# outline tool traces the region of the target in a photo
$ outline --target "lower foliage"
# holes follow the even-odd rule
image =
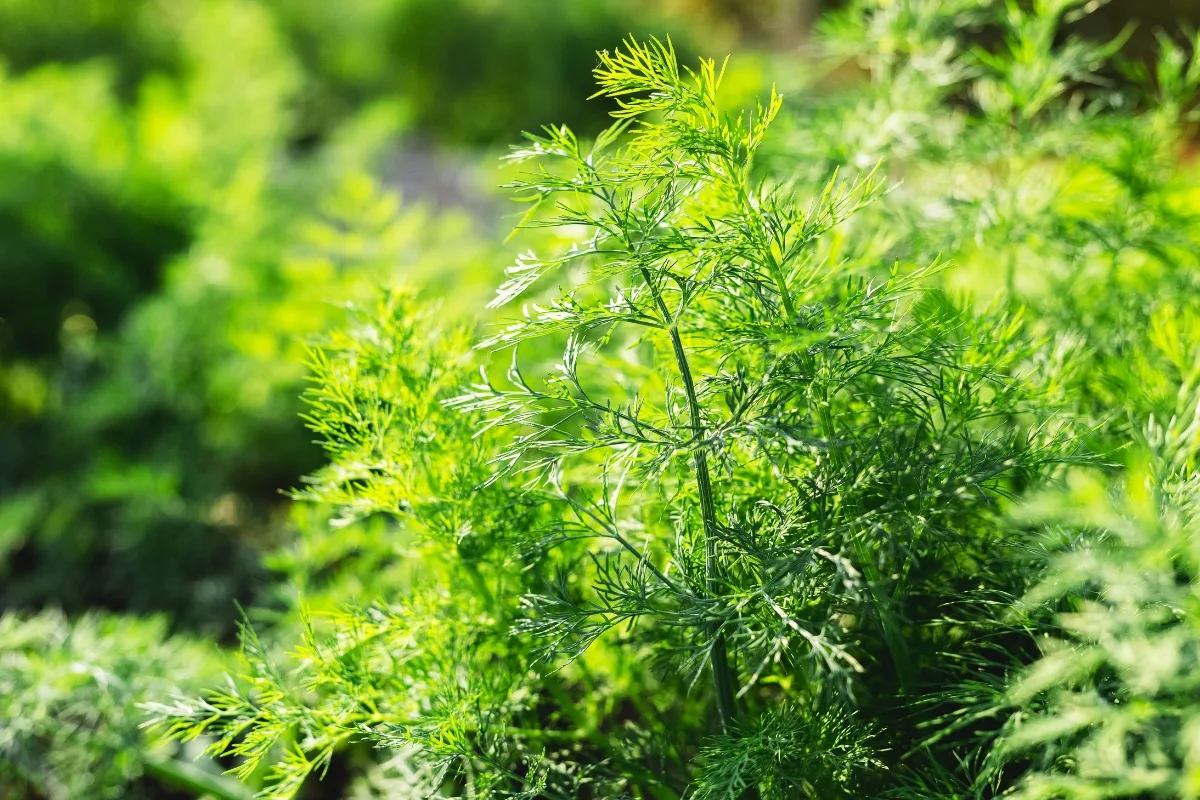
[[[158,798],[167,786],[206,791],[223,800],[242,800],[251,794],[225,779],[211,764],[207,771],[176,759],[172,750],[156,750],[142,728],[144,714],[138,704],[174,691],[193,691],[216,680],[227,665],[222,653],[211,643],[167,635],[165,619],[86,615],[70,622],[61,613],[48,611],[33,615],[7,614],[0,618],[0,796],[18,798],[35,796],[55,800],[82,798]]]

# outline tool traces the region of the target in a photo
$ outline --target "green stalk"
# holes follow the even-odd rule
[[[773,252],[768,252],[767,257],[769,271],[776,285],[788,322],[794,321],[796,317],[795,307],[783,273],[782,266],[776,258]]]
[[[705,590],[710,597],[721,596],[720,572],[717,555],[717,522],[710,475],[704,450],[697,445],[693,450],[693,464],[705,537]],[[736,697],[736,678],[730,668],[725,638],[719,623],[715,620],[707,623],[709,635],[713,637],[711,661],[719,722],[723,731],[728,731],[737,718]],[[643,267],[641,272],[658,306],[670,336],[679,372],[685,388],[694,442],[703,438],[703,425],[700,414],[700,407],[690,367],[676,322],[670,313],[647,269]]]
[[[762,254],[766,267],[776,286],[787,320],[792,321],[796,318],[795,306],[783,271],[782,252],[778,249],[770,236],[759,222],[752,234]],[[754,207],[748,186],[749,178],[749,161],[741,165],[732,159],[725,159],[724,174],[731,176],[737,174],[741,176],[738,180],[729,179],[736,189],[738,204],[743,207]]]
[[[717,527],[715,507],[706,455],[702,448],[694,447],[693,460],[701,512],[705,533],[705,565],[706,591],[712,598],[721,594],[719,568],[717,557]],[[736,718],[735,688],[736,680],[729,665],[725,638],[718,621],[710,621],[709,632],[715,639],[711,658],[718,713],[722,729],[728,730]],[[669,330],[678,366],[685,387],[695,439],[703,437],[698,401],[689,365],[677,327],[672,323]]]
[[[192,763],[180,761],[169,757],[160,757],[144,754],[142,758],[143,767],[146,773],[165,785],[183,790],[197,797],[211,797],[220,800],[253,800],[254,792],[240,783],[221,775],[212,773]]]

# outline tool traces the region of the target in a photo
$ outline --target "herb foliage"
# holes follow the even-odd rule
[[[978,314],[933,285],[943,263],[882,260],[877,235],[858,216],[888,189],[877,171],[835,174],[813,186],[758,170],[755,159],[782,105],[777,95],[750,111],[730,115],[719,106],[720,68],[705,60],[695,72],[679,66],[669,44],[652,40],[600,55],[599,92],[620,102],[614,126],[588,145],[561,126],[548,128],[511,156],[528,170],[512,187],[530,202],[525,228],[566,230],[570,243],[549,256],[521,255],[491,305],[501,307],[534,293],[522,316],[479,342],[482,378],[470,384],[462,331],[442,330],[416,300],[393,293],[366,321],[315,352],[310,422],[326,441],[333,460],[302,494],[337,507],[344,523],[380,512],[395,516],[414,548],[413,574],[403,601],[346,611],[307,627],[294,675],[278,669],[253,632],[246,631],[247,685],[153,709],[170,737],[215,736],[209,751],[240,756],[247,774],[279,752],[265,796],[289,797],[351,739],[393,748],[424,791],[492,797],[657,796],[851,796],[888,787],[884,756],[903,747],[921,721],[909,705],[955,665],[947,651],[957,643],[939,613],[968,590],[991,591],[995,553],[1014,544],[997,517],[1003,502],[1073,455],[1054,359],[1002,304]],[[508,361],[503,380],[492,380],[488,366]]]

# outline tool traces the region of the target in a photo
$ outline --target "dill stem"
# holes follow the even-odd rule
[[[704,450],[699,445],[693,448],[693,461],[702,518],[705,532],[705,567],[706,591],[712,598],[721,594],[719,570],[717,559],[717,524],[710,475]],[[709,632],[714,638],[711,659],[718,712],[722,729],[728,730],[736,717],[734,679],[729,665],[725,638],[718,621],[708,622]],[[703,432],[698,403],[690,368],[677,326],[672,324],[669,330],[679,370],[685,387],[695,440],[702,439]]]
[[[796,319],[796,314],[794,304],[783,273],[782,266],[774,256],[773,254],[768,254],[768,264],[771,275],[775,282],[788,321],[792,321]]]
[[[698,399],[692,374],[676,321],[669,311],[647,268],[643,267],[641,272],[658,306],[671,340],[678,369],[685,389],[689,410],[693,447],[693,464],[705,537],[705,591],[711,597],[720,596],[721,590],[717,548],[717,522],[710,475],[706,455],[700,443],[703,438],[703,427]],[[710,655],[719,721],[722,731],[728,731],[736,719],[735,678],[730,668],[725,637],[719,621],[713,620],[707,623],[708,632],[714,641]]]
[[[473,587],[484,604],[489,614],[495,614],[497,607],[495,598],[482,574],[475,563],[464,561],[468,574],[470,577]]]
[[[253,792],[242,784],[224,775],[211,773],[195,764],[181,761],[171,757],[152,754],[144,754],[141,759],[143,768],[146,773],[167,786],[187,792],[197,797],[210,797],[219,800],[253,800]]]

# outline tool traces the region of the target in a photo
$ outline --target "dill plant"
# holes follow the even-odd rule
[[[721,109],[717,64],[681,69],[669,44],[651,40],[600,55],[599,94],[618,101],[615,125],[588,144],[564,127],[549,127],[511,155],[527,171],[512,187],[531,204],[524,227],[561,230],[572,243],[548,255],[522,254],[497,293],[494,308],[529,297],[522,315],[477,343],[410,294],[388,293],[371,313],[314,353],[309,419],[332,457],[300,495],[328,505],[342,525],[384,513],[411,569],[395,596],[306,621],[288,670],[248,626],[243,630],[244,675],[219,691],[149,707],[169,738],[206,740],[210,753],[241,758],[236,774],[247,777],[269,764],[263,797],[287,798],[355,741],[395,751],[382,784],[392,796],[545,797],[849,797],[888,790],[886,763],[910,735],[905,704],[954,642],[934,613],[947,598],[988,582],[983,565],[1007,541],[994,515],[1002,497],[1036,481],[1067,452],[1068,435],[1044,421],[1053,407],[1055,366],[1001,307],[977,314],[930,287],[940,263],[881,260],[876,231],[858,224],[860,211],[886,192],[877,171],[835,175],[814,185],[766,176],[754,161],[782,104],[779,96],[738,115]]]
[[[1098,6],[1078,2],[970,3],[865,0],[825,29],[827,51],[860,59],[872,77],[866,88],[813,100],[787,121],[793,133],[773,157],[780,171],[820,175],[835,161],[882,157],[904,186],[863,213],[889,235],[880,252],[898,258],[952,257],[959,266],[943,275],[947,286],[969,286],[1023,309],[1031,327],[1058,352],[1061,397],[1090,426],[1083,440],[1100,474],[1070,474],[1070,490],[1042,497],[1010,519],[1015,544],[981,570],[993,577],[988,611],[969,595],[943,606],[940,627],[962,630],[951,665],[915,705],[917,747],[902,760],[912,765],[896,790],[901,797],[992,797],[1008,791],[1023,797],[1188,797],[1196,792],[1190,778],[1196,698],[1188,681],[1196,642],[1193,573],[1196,361],[1199,307],[1195,170],[1185,161],[1200,78],[1199,42],[1189,30],[1157,31],[1158,55],[1147,63],[1127,61],[1118,52],[1126,34],[1098,43],[1073,34],[1069,26]]]
[[[1042,580],[1023,600],[1025,609],[1054,604],[1058,612],[1040,647],[1039,658],[1015,675],[1002,700],[1011,713],[990,757],[993,770],[1009,762],[1025,760],[1032,768],[1017,782],[1012,796],[1022,798],[1185,798],[1198,796],[1196,740],[1200,726],[1200,690],[1197,681],[1200,634],[1196,590],[1200,488],[1192,471],[1181,473],[1170,468],[1173,455],[1195,462],[1196,416],[1184,428],[1158,428],[1155,451],[1113,488],[1099,481],[1079,482],[1072,492],[1046,498],[1031,510],[1051,526],[1057,546]]]
[[[973,792],[990,789],[1016,798],[1184,798],[1198,796],[1196,735],[1200,727],[1200,695],[1196,679],[1200,637],[1196,574],[1200,493],[1195,470],[1200,448],[1200,408],[1195,387],[1200,376],[1195,317],[1185,317],[1174,333],[1187,340],[1193,364],[1179,385],[1173,412],[1163,420],[1151,419],[1138,428],[1126,469],[1104,476],[1094,472],[1073,474],[1065,487],[1033,497],[1016,517],[1040,533],[1043,556],[1026,591],[996,623],[1024,629],[1036,643],[1036,652],[1022,664],[1012,666],[1002,681],[971,681],[956,692],[975,721],[988,716],[1004,723],[978,752]]]
[[[1200,74],[1195,33],[1157,31],[1158,56],[1148,63],[1130,61],[1119,54],[1129,29],[1110,41],[1090,41],[1072,33],[1071,26],[1103,4],[1048,0],[1030,4],[864,0],[826,25],[822,44],[831,55],[859,59],[872,77],[866,88],[812,100],[784,122],[793,130],[773,157],[780,171],[821,175],[834,163],[886,158],[889,170],[904,183],[887,204],[874,206],[872,222],[892,233],[882,252],[890,257],[926,259],[936,254],[953,258],[958,267],[946,275],[948,288],[968,287],[982,297],[1003,293],[1012,307],[1023,306],[1035,329],[1073,350],[1070,391],[1078,410],[1094,420],[1107,438],[1097,449],[1116,447],[1132,438],[1149,413],[1170,414],[1180,369],[1149,341],[1167,318],[1188,313],[1196,290],[1194,171],[1180,166],[1195,113]],[[1132,426],[1112,417],[1113,409],[1132,411]]]

